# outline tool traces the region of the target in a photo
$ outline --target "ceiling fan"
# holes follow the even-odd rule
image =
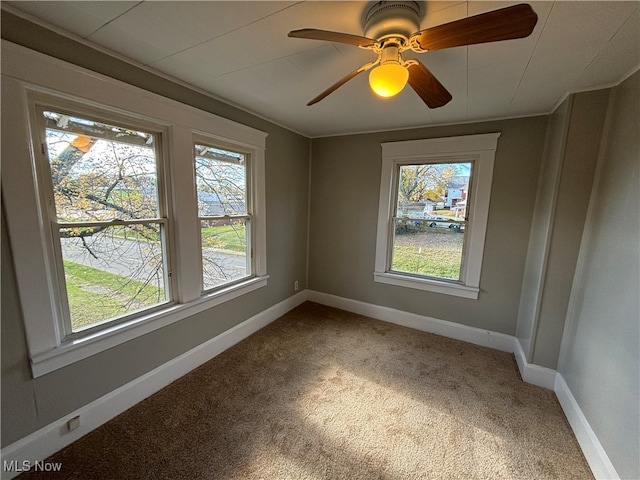
[[[374,4],[366,14],[364,36],[307,28],[289,32],[288,37],[329,41],[347,44],[371,50],[377,55],[377,59],[360,67],[347,75],[308,102],[308,107],[320,101],[360,73],[372,69],[369,76],[369,83],[374,92],[383,97],[391,97],[399,93],[408,83],[429,108],[437,108],[446,105],[453,97],[421,61],[414,58],[404,60],[403,53],[408,50],[419,53],[454,47],[521,38],[529,36],[537,22],[537,16],[529,4],[515,5],[418,31],[420,8],[417,1],[381,1]]]

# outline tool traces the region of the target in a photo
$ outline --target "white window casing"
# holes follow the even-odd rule
[[[266,285],[267,280],[266,255],[265,155],[266,133],[231,121],[3,40],[2,45],[2,87],[3,91],[2,120],[2,195],[11,244],[33,375],[37,377],[197,313]],[[65,338],[56,320],[59,316],[51,239],[47,236],[48,212],[43,211],[40,196],[43,190],[36,176],[35,164],[36,152],[40,145],[32,141],[34,125],[30,121],[30,110],[39,100],[51,105],[82,105],[85,109],[98,111],[104,117],[125,117],[156,125],[162,132],[168,210],[172,226],[169,240],[172,263],[173,300],[170,304],[84,336]],[[255,274],[245,281],[202,294],[200,282],[199,229],[193,168],[193,139],[198,136],[216,140],[225,145],[235,146],[250,154],[252,163],[251,190],[253,197],[252,236]]]
[[[489,207],[495,155],[499,133],[382,143],[382,167],[376,245],[374,280],[377,282],[473,299],[477,299],[480,289],[480,278]],[[396,200],[394,196],[397,171],[400,164],[427,162],[442,163],[462,160],[473,162],[470,196],[468,201],[469,223],[465,233],[465,253],[462,261],[460,282],[453,282],[390,271],[390,250],[392,246],[391,224]]]

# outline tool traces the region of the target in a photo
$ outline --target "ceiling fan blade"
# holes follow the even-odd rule
[[[343,85],[350,80],[359,74],[371,68],[378,63],[378,61],[366,64],[355,70],[344,77],[330,87],[314,98],[307,103],[307,106],[311,106],[320,101]]]
[[[516,5],[485,13],[462,19],[420,31],[413,34],[410,39],[410,45],[418,47],[414,50],[422,52],[460,46],[521,38],[530,35],[537,22],[537,15],[528,3]]]
[[[349,34],[315,29],[308,28],[304,29],[296,30],[288,32],[288,37],[329,41],[348,44],[365,48],[368,47],[372,47],[376,42],[375,40],[365,37]]]
[[[447,90],[423,64],[417,60],[412,59],[407,67],[409,72],[409,76],[408,83],[427,105],[428,107],[433,108],[441,107],[448,103],[453,98]]]

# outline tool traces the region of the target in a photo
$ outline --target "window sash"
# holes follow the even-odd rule
[[[76,339],[80,339],[97,334],[104,330],[111,329],[139,317],[151,314],[159,311],[174,303],[171,286],[172,284],[171,280],[172,276],[171,271],[167,270],[167,266],[166,241],[160,241],[160,245],[162,250],[163,270],[165,273],[163,276],[163,286],[165,299],[148,306],[98,321],[86,327],[79,328],[74,332],[71,322],[71,315],[64,264],[56,265],[58,274],[63,278],[58,280],[58,294],[60,298],[59,305],[64,313],[63,320],[63,341],[72,341]],[[167,222],[163,221],[157,222],[143,222],[143,224],[151,224],[159,226],[161,238],[166,238],[166,226]],[[62,245],[60,241],[60,249]],[[60,253],[62,259],[62,251]]]
[[[198,151],[197,146],[209,147],[224,152],[240,154],[244,156],[244,188],[245,214],[207,215],[198,215],[199,233],[199,251],[200,283],[202,294],[207,295],[227,288],[243,281],[256,277],[256,268],[254,255],[256,239],[253,231],[252,224],[254,208],[253,196],[254,180],[252,171],[253,167],[252,155],[250,150],[244,150],[234,145],[226,145],[222,142],[217,141],[201,136],[194,136],[193,147],[193,161],[196,203],[199,211],[200,207],[198,197],[197,168],[196,157],[204,157]],[[246,245],[245,254],[246,274],[206,289],[205,282],[205,262],[203,250],[201,222],[205,220],[219,221],[224,220],[245,220],[245,239]],[[224,153],[216,154],[211,157],[205,153],[204,158],[208,157],[218,161],[236,165],[241,164],[232,156],[224,158]],[[213,157],[220,155],[219,159]]]
[[[172,273],[169,267],[167,247],[167,219],[154,219],[156,220],[104,222],[84,222],[80,224],[72,223],[58,224],[52,223],[52,235],[54,239],[54,252],[55,260],[54,269],[57,282],[55,292],[58,298],[56,302],[58,306],[60,315],[61,340],[65,341],[83,337],[120,324],[130,320],[156,311],[173,303]],[[97,321],[86,327],[74,330],[72,324],[72,319],[64,261],[63,248],[60,232],[65,229],[74,228],[108,227],[117,226],[134,226],[136,225],[157,225],[159,229],[159,237],[158,242],[162,253],[163,289],[165,299],[136,310]]]
[[[393,266],[394,254],[396,253],[395,246],[395,240],[396,236],[395,231],[395,220],[397,219],[415,221],[416,219],[405,217],[393,217],[391,224],[392,226],[389,233],[390,243],[388,250],[388,260],[386,272],[396,274],[410,276],[416,278],[430,279],[442,282],[456,284],[464,284],[463,280],[465,272],[467,248],[466,227],[464,232],[459,233],[463,236],[461,257],[459,267],[459,274],[457,279],[449,278],[440,276],[417,273],[394,269]],[[467,225],[466,221],[458,223],[461,225]]]
[[[34,132],[34,140],[42,145],[41,152],[35,152],[36,173],[39,180],[42,209],[50,225],[48,250],[54,307],[59,343],[90,336],[136,318],[155,312],[173,303],[174,284],[171,278],[173,256],[169,232],[171,223],[168,217],[167,194],[167,185],[164,173],[165,145],[162,130],[157,126],[143,122],[133,121],[116,113],[104,111],[62,100],[58,102],[42,101],[34,98],[34,124],[38,130]],[[54,187],[46,133],[50,126],[51,121],[43,112],[51,112],[133,131],[141,131],[153,136],[153,151],[155,163],[155,178],[157,194],[157,209],[158,217],[134,219],[120,219],[91,221],[65,222],[58,221],[58,213],[54,195]],[[163,284],[165,295],[165,300],[131,312],[101,320],[84,328],[73,331],[68,290],[60,232],[64,229],[139,225],[156,224],[159,228],[159,241],[162,258]],[[95,138],[118,143],[127,143],[95,133]],[[85,134],[70,128],[67,133],[76,134]]]
[[[204,220],[209,220],[207,219],[214,220],[237,219],[248,219],[252,218],[252,215],[248,214],[238,214],[236,215],[216,215],[200,216],[197,218]]]
[[[200,231],[200,255],[201,277],[201,287],[204,294],[210,293],[230,286],[256,276],[253,266],[253,250],[251,220],[251,215],[235,215],[233,216],[215,216],[199,217]],[[205,286],[205,265],[211,259],[205,259],[203,250],[202,221],[214,221],[243,220],[243,226],[245,230],[244,238],[245,246],[243,254],[241,255],[244,260],[245,273],[244,274],[216,284],[210,287]],[[223,265],[217,265],[221,271],[224,270]],[[214,247],[213,250],[221,250]]]
[[[121,226],[153,223],[168,224],[168,218],[157,217],[155,218],[146,218],[131,220],[126,220],[118,219],[107,221],[77,222],[60,222],[52,221],[52,224],[60,228],[100,227],[101,226]]]
[[[413,221],[424,221],[427,223],[427,218],[412,217],[404,216],[391,216],[392,220]],[[451,219],[447,219],[447,223],[453,223],[461,225],[465,225],[469,223],[468,216],[468,214],[465,219],[461,220]]]
[[[421,161],[401,161],[395,162],[395,168],[393,169],[391,198],[393,202],[389,219],[387,236],[388,240],[385,272],[421,279],[425,279],[454,284],[464,284],[465,273],[468,254],[468,232],[472,216],[472,205],[467,205],[464,220],[447,219],[447,223],[454,223],[464,227],[464,232],[460,232],[463,237],[462,248],[458,279],[409,272],[393,269],[393,262],[395,250],[396,228],[396,221],[420,221],[429,222],[426,218],[415,218],[398,215],[399,201],[399,192],[401,177],[401,168],[407,166],[460,164],[471,164],[467,196],[468,201],[472,198],[475,168],[475,159],[471,157],[458,156],[454,158],[437,158]]]

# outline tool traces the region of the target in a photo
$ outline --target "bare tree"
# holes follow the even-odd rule
[[[156,163],[152,135],[70,117],[52,112],[45,112],[47,147],[57,220],[65,271],[72,326],[78,328],[163,301],[166,297],[163,252],[160,244],[162,224],[157,192]],[[108,272],[98,275],[97,271]]]
[[[448,179],[454,175],[455,167],[451,164],[417,164],[415,165],[405,165],[401,167],[398,193],[400,203],[415,203],[427,199],[434,200],[445,193]]]
[[[198,194],[199,215],[202,225],[202,255],[204,288],[210,288],[243,276],[247,273],[246,255],[247,251],[247,224],[250,220],[247,202],[246,184],[247,176],[245,155],[202,145],[196,145],[195,167],[196,183]]]

